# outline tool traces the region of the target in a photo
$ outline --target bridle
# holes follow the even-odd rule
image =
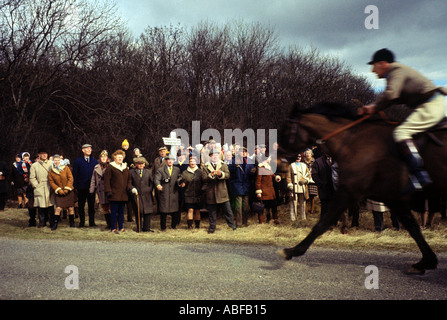
[[[361,123],[370,118],[377,113],[386,123],[394,125],[398,125],[400,123],[389,120],[383,111],[377,111],[370,114],[365,115],[362,117],[348,124],[337,129],[321,138],[315,140],[318,145],[325,144],[327,140],[342,132],[347,130]],[[298,136],[302,137],[300,131],[301,129],[299,125],[299,121],[294,119],[288,119],[287,124],[290,128],[289,140],[289,144],[294,144]]]
[[[400,123],[389,120],[383,111],[377,111],[370,114],[368,114],[332,132],[320,139],[317,139],[316,142],[318,144],[324,144],[327,140],[340,133],[372,117],[375,113],[379,114],[379,115],[386,123],[394,125],[398,125]]]

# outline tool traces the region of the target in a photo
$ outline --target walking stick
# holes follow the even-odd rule
[[[297,215],[295,201],[295,197],[293,189],[290,194],[291,194],[291,199],[290,204],[292,205],[293,209],[293,211],[290,211],[290,216],[292,221],[296,221]]]
[[[139,201],[139,194],[136,195],[137,199],[137,208],[138,214],[137,212],[138,224],[138,231],[140,234],[141,230],[141,223],[140,216]]]

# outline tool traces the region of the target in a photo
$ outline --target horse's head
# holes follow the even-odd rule
[[[311,138],[306,130],[304,130],[301,124],[302,113],[302,109],[298,103],[295,103],[289,117],[282,126],[279,131],[278,138],[278,160],[286,160],[292,162],[296,160],[297,154],[303,151],[308,147],[312,145],[312,141]]]
[[[278,151],[278,159],[282,158],[291,161],[295,161],[297,154],[304,151],[305,149],[313,146],[326,135],[342,125],[348,121],[358,118],[357,112],[350,106],[331,102],[322,102],[309,108],[302,108],[296,102],[289,117],[285,122],[279,132],[278,139],[279,146]]]

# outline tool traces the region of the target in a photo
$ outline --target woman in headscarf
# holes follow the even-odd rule
[[[70,227],[74,227],[74,202],[75,202],[73,190],[73,176],[71,171],[68,166],[64,165],[61,161],[61,156],[57,154],[53,156],[53,166],[49,172],[49,179],[50,185],[53,190],[55,194],[55,199],[56,209],[54,215],[54,221],[51,230],[56,230],[57,228],[61,213],[63,209],[68,208],[69,222]]]

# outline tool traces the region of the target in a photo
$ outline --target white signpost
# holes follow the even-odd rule
[[[175,146],[180,146],[181,144],[181,139],[177,138],[177,135],[175,131],[170,132],[170,137],[163,137],[163,143],[168,147],[170,154],[174,154],[176,156],[176,152],[174,153],[173,152],[175,148]]]
[[[174,131],[173,130],[170,134],[170,137],[163,137],[163,143],[167,146],[177,146],[181,145],[181,139],[177,138],[176,132]]]

